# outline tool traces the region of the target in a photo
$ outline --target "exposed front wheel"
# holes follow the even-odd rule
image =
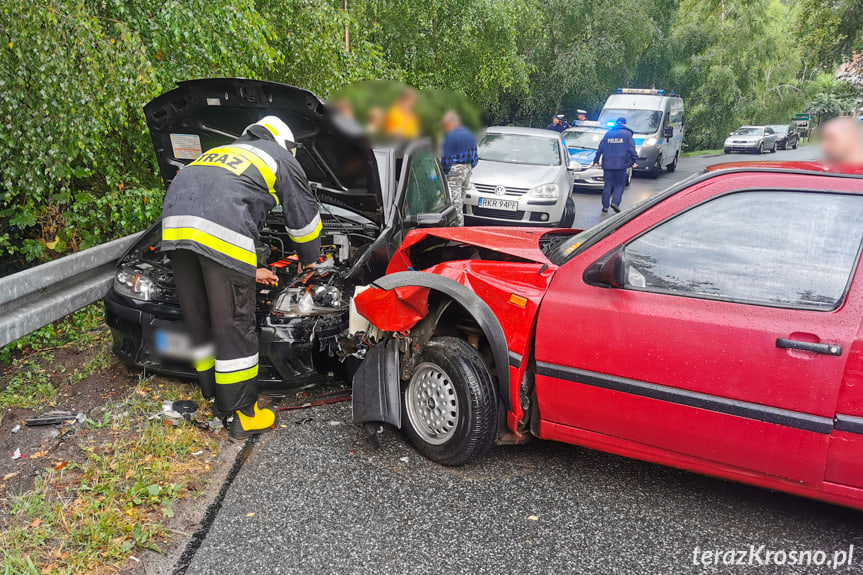
[[[438,337],[430,340],[403,391],[404,430],[414,446],[426,457],[444,465],[457,466],[484,455],[494,443],[497,431],[497,408],[495,388],[488,369],[477,351],[465,341],[454,337]]]

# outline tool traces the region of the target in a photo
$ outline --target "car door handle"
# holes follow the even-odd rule
[[[776,346],[780,348],[807,351],[820,354],[835,356],[841,356],[843,352],[842,346],[828,343],[820,343],[808,342],[783,338],[777,338],[776,342]]]

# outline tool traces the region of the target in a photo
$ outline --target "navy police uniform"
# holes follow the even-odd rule
[[[607,211],[610,204],[618,212],[627,178],[627,171],[637,163],[638,157],[636,150],[632,131],[625,126],[625,120],[621,118],[617,122],[616,126],[607,132],[600,143],[595,156],[594,163],[600,164],[603,169],[604,185],[602,196],[602,203],[603,211]]]

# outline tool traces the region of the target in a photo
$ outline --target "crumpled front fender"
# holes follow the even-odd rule
[[[424,272],[407,271],[387,275],[373,282],[371,288],[354,298],[357,311],[382,331],[399,332],[411,329],[428,314],[428,297],[431,290],[447,295],[464,308],[475,320],[487,339],[494,359],[497,376],[498,392],[507,410],[511,410],[509,357],[506,336],[500,323],[491,308],[469,288],[454,280],[440,275]],[[354,377],[354,394],[358,385],[367,385],[368,377],[361,381]],[[362,395],[367,390],[359,390]]]

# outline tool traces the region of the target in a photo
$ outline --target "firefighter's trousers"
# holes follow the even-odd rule
[[[257,399],[258,341],[255,329],[255,282],[253,278],[232,270],[190,250],[179,249],[170,252],[178,297],[193,348],[195,366],[204,397],[215,397],[216,415],[227,415],[235,411],[251,408]]]

